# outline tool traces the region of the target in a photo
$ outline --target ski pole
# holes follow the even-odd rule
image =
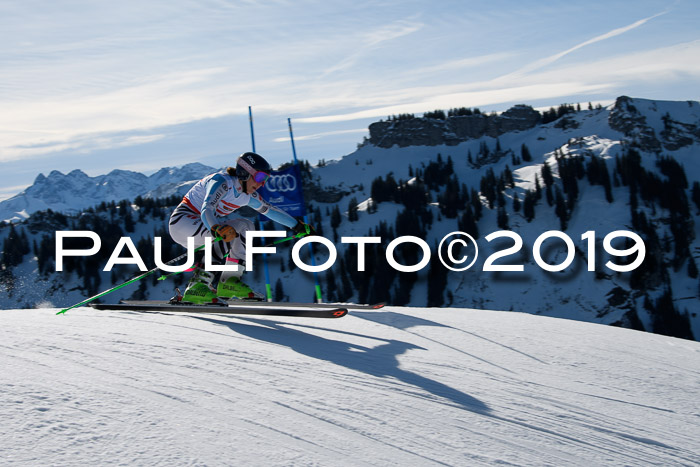
[[[297,234],[270,242],[260,247],[263,248],[274,246],[278,244],[298,238],[300,238],[307,235],[302,233],[303,234]],[[174,272],[160,276],[157,280],[162,281],[169,279],[169,278],[184,272],[188,272],[188,270],[180,271]]]
[[[64,314],[69,310],[82,306],[115,291],[140,280],[156,272],[160,267],[156,267],[148,271],[121,284],[100,293],[80,302],[58,312],[57,315]],[[181,255],[163,264],[170,265],[186,257],[190,252],[186,252]],[[196,252],[204,248],[207,245],[203,245],[193,250]],[[220,241],[222,237],[218,237],[213,240],[216,241]]]
[[[263,246],[263,247],[267,247],[276,245],[285,242],[292,240],[293,240],[307,236],[308,234],[304,232],[296,234],[295,234],[291,236],[275,240]]]

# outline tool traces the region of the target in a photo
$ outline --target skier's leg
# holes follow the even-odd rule
[[[245,255],[245,244],[247,232],[254,229],[254,224],[250,221],[246,219],[231,219],[225,223],[232,226],[238,234],[238,237],[229,244],[229,254],[226,260],[226,264],[231,270],[222,272],[217,289],[217,293],[222,297],[252,298],[256,296],[255,292],[246,284],[240,279],[245,271],[243,262]]]
[[[188,237],[194,238],[194,247],[204,246],[206,237],[212,237],[211,233],[206,227],[202,221],[200,215],[191,210],[187,205],[181,203],[173,212],[169,221],[169,230],[172,240],[186,248]],[[214,242],[212,246],[212,256],[214,261],[224,259],[229,252],[230,245],[222,241],[218,242]]]
[[[183,246],[187,247],[187,238],[194,237],[195,247],[204,245],[206,237],[211,235],[204,225],[200,216],[186,205],[181,204],[174,211],[169,220],[169,228],[170,234],[174,241]],[[215,274],[204,269],[200,254],[194,267],[194,274],[189,281],[182,299],[187,302],[198,303],[210,303],[218,296],[213,286]],[[228,245],[223,242],[218,242],[213,245],[213,256],[224,257],[228,249]]]

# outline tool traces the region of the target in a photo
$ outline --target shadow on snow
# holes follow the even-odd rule
[[[411,343],[393,339],[382,339],[366,335],[293,323],[277,323],[271,320],[237,317],[237,322],[198,316],[197,319],[228,327],[234,332],[254,339],[288,347],[297,353],[328,362],[359,372],[379,378],[393,378],[405,384],[422,389],[429,394],[421,397],[437,401],[444,399],[461,408],[477,413],[488,414],[491,410],[485,403],[465,393],[439,382],[415,373],[400,368],[398,357],[410,350],[423,348]],[[314,329],[376,340],[382,343],[374,347],[368,347],[318,336],[304,331],[298,328]],[[247,324],[241,321],[247,321],[252,324]]]

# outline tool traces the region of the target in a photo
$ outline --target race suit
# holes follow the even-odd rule
[[[245,239],[247,231],[254,229],[254,224],[249,220],[236,215],[235,211],[242,207],[247,206],[290,229],[297,225],[297,220],[283,211],[272,206],[256,192],[249,194],[245,193],[239,180],[223,171],[209,175],[198,182],[189,190],[171,216],[169,222],[169,232],[174,241],[187,248],[187,237],[195,238],[195,247],[204,245],[205,237],[212,237],[211,228],[215,225],[229,225],[235,229],[238,234],[237,238],[228,243],[221,241],[213,243],[213,258],[221,260],[228,254],[230,258],[245,259]]]

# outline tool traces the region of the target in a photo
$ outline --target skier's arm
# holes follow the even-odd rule
[[[213,226],[219,223],[219,222],[216,216],[216,209],[219,202],[224,196],[226,193],[226,183],[224,177],[221,175],[217,174],[210,179],[206,186],[206,191],[204,203],[201,209],[201,218],[205,226],[209,230],[211,230]]]
[[[261,198],[257,193],[253,193],[250,198],[248,205],[260,213],[266,216],[270,219],[291,229],[297,224],[297,220],[285,212],[272,206],[266,201]]]

